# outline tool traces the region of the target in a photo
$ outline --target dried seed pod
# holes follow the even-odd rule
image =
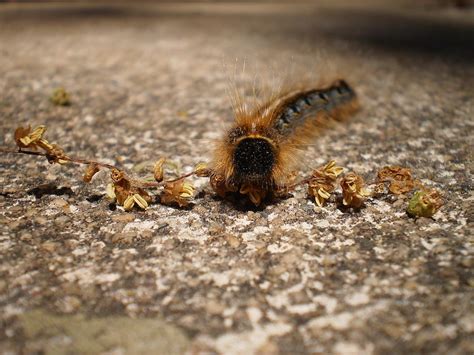
[[[308,183],[308,195],[314,198],[317,205],[321,207],[330,197],[331,193],[335,190],[335,179],[334,181],[328,178],[320,177],[318,178],[312,178]]]
[[[110,199],[114,201],[116,200],[115,188],[113,184],[111,183],[109,183],[106,188],[106,196]]]
[[[128,178],[123,171],[114,168],[111,171],[111,178],[113,182],[114,191],[116,196],[116,200],[119,205],[123,205],[125,201],[129,196],[133,194],[131,190],[132,189],[132,185]]]
[[[172,204],[176,204],[180,207],[184,207],[188,206],[194,194],[195,189],[193,185],[183,179],[165,184],[164,188],[160,196],[161,203],[168,205]]]
[[[49,143],[46,139],[41,138],[36,142],[37,146],[41,148],[47,152],[49,154],[51,154],[51,152],[54,148],[53,144]],[[62,153],[64,153],[63,151]]]
[[[133,195],[133,198],[135,202],[140,208],[144,209],[144,210],[148,208],[148,203],[141,195],[136,193],[136,194]]]
[[[100,170],[99,166],[95,163],[92,163],[88,165],[84,174],[83,179],[84,182],[90,183],[93,177],[96,173],[100,171]]]
[[[164,165],[166,161],[166,158],[161,158],[155,163],[153,171],[154,175],[154,179],[158,182],[159,182],[163,181],[164,175]]]
[[[135,200],[134,197],[130,195],[124,200],[123,204],[123,208],[127,211],[133,210],[132,209],[135,204]]]
[[[133,193],[136,194],[140,195],[149,205],[152,201],[152,198],[147,191],[142,188],[138,187],[133,187],[135,188],[132,188]]]
[[[20,141],[27,146],[32,143],[36,143],[37,141],[41,139],[46,130],[46,127],[42,125],[37,127],[32,131],[32,132],[25,137],[23,137]]]
[[[340,184],[342,189],[343,195],[343,205],[356,208],[360,208],[363,204],[366,198],[370,196],[370,192],[365,188],[365,184],[363,178],[355,173],[351,172],[346,175],[342,180]]]
[[[317,205],[321,207],[330,197],[331,193],[335,191],[337,178],[342,172],[344,168],[337,166],[334,160],[332,160],[325,165],[318,168],[314,170],[310,179],[308,183],[308,195],[314,198]]]

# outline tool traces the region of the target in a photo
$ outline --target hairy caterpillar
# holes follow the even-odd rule
[[[211,167],[212,174],[210,178],[211,186],[220,196],[225,198],[231,195],[247,195],[251,202],[258,206],[264,199],[276,195],[290,183],[292,175],[299,162],[298,158],[302,147],[308,144],[316,137],[320,130],[334,121],[339,121],[356,112],[359,107],[355,91],[343,80],[338,80],[325,87],[294,90],[273,98],[248,110],[244,106],[236,110],[235,122],[217,145]]]

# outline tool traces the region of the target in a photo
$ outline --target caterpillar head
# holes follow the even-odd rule
[[[255,135],[251,135],[249,136],[245,136],[237,140],[232,159],[233,157],[235,179],[238,181],[255,181],[255,182],[268,180],[272,173],[276,160],[276,154],[274,145],[272,141],[266,137]]]

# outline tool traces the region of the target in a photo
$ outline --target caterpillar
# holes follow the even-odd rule
[[[338,80],[323,88],[301,89],[291,91],[257,105],[250,110],[243,106],[236,110],[234,123],[217,144],[210,167],[211,172],[210,183],[215,192],[223,198],[234,196],[246,196],[256,206],[260,205],[265,199],[273,197],[289,183],[300,161],[301,148],[309,144],[318,134],[322,128],[328,127],[332,122],[341,120],[354,114],[359,108],[356,93],[346,81]]]

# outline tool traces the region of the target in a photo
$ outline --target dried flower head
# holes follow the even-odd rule
[[[322,173],[326,176],[331,177],[334,179],[335,179],[343,172],[343,168],[338,166],[336,166],[336,162],[334,160],[330,160],[326,165],[321,168],[319,168]]]
[[[93,177],[96,173],[100,171],[98,164],[94,163],[92,163],[88,165],[84,174],[83,179],[84,182],[90,183]]]
[[[50,101],[54,104],[60,106],[67,106],[71,104],[70,96],[68,92],[66,92],[64,88],[57,88],[52,94],[50,98]]]
[[[123,205],[126,199],[132,194],[131,189],[132,186],[131,183],[126,176],[124,172],[117,169],[111,169],[111,178],[113,182],[114,193],[116,198],[116,200],[119,205]]]
[[[193,197],[195,189],[193,185],[184,179],[181,179],[176,181],[167,183],[164,186],[164,188],[160,196],[161,203],[168,205],[176,204],[180,207],[184,207],[188,206],[190,202]]]
[[[30,134],[31,130],[31,126],[23,127],[21,126],[17,128],[16,129],[14,133],[14,138],[16,143],[19,148],[25,148],[28,146],[24,144],[22,140]]]
[[[343,178],[340,184],[342,189],[343,197],[343,205],[356,208],[360,208],[363,204],[366,198],[370,196],[370,192],[366,189],[364,181],[362,177],[352,172],[350,172]]]
[[[46,153],[46,157],[50,163],[56,163],[65,164],[69,162],[69,158],[65,154],[63,149],[57,145],[49,143],[43,136],[47,128],[43,125],[40,125],[31,132],[31,126],[25,127],[27,128],[21,127],[17,128],[14,135],[16,143],[19,148],[29,148],[35,150],[39,148],[43,149]]]
[[[377,181],[382,183],[389,182],[389,191],[396,195],[404,194],[413,190],[417,182],[413,178],[410,169],[397,166],[387,166],[380,170],[377,175]]]
[[[209,169],[207,164],[203,162],[201,162],[197,164],[194,169],[194,174],[199,177],[209,177],[211,173],[211,170]]]
[[[417,191],[410,200],[407,209],[408,214],[414,217],[431,217],[440,209],[443,204],[442,196],[436,189]]]
[[[148,207],[152,200],[151,196],[142,188],[135,186],[134,185],[132,180],[128,178],[124,172],[114,168],[111,171],[111,178],[114,183],[107,185],[106,195],[113,200],[115,199],[118,204],[123,206],[125,210],[131,210],[136,205],[144,210]]]
[[[28,148],[37,149],[37,143],[42,137],[46,130],[46,127],[43,125],[37,127],[31,132],[31,126],[25,127],[18,127],[15,131],[14,138],[15,136],[15,141],[19,148]]]
[[[164,165],[166,161],[166,158],[161,158],[155,163],[153,171],[154,179],[158,182],[159,182],[163,181],[164,175]]]
[[[52,163],[67,164],[69,161],[67,156],[64,152],[64,151],[59,145],[55,144],[50,144],[46,141],[42,140],[41,139],[38,145],[43,144],[45,147],[47,143],[48,148],[44,148],[48,154],[47,159],[48,157],[48,161],[52,164]]]
[[[311,177],[308,182],[308,194],[315,199],[316,204],[321,207],[330,197],[331,193],[335,191],[337,177],[342,173],[343,169],[342,167],[336,166],[334,159],[325,165],[314,170]]]

